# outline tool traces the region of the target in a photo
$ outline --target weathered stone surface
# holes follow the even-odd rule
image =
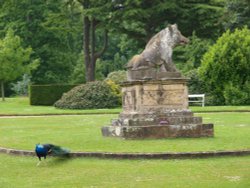
[[[112,120],[111,126],[106,126],[102,128],[102,132],[103,136],[109,136],[133,139],[142,139],[147,138],[151,139],[162,138],[185,137],[205,137],[214,135],[213,128],[213,124],[202,124],[202,117],[194,117],[192,112],[188,108],[188,91],[186,84],[188,79],[180,78],[169,78],[171,79],[162,80],[136,81],[126,82],[122,84],[123,102],[123,110],[117,119]]]
[[[188,80],[183,78],[181,79],[173,79],[153,81],[145,81],[127,82],[122,85],[123,103],[123,111],[131,113],[135,112],[142,113],[157,113],[161,111],[178,110],[188,109],[188,90],[186,84]]]
[[[203,124],[180,124],[178,125],[159,125],[137,126],[107,126],[102,128],[102,132],[103,136],[124,137],[122,138],[133,139],[141,139],[148,138],[153,139],[166,138],[187,137],[203,137],[201,136],[209,137],[213,136],[213,125],[211,124],[207,125]]]
[[[122,118],[114,120],[113,119],[111,124],[115,126],[140,126],[157,125],[166,125],[185,124],[198,124],[202,123],[202,118],[200,117],[191,117],[179,116],[171,117],[161,116],[149,117],[145,116],[144,118],[124,118],[124,119]]]
[[[151,69],[142,67],[142,68],[135,70],[131,70],[127,71],[127,75],[128,81],[139,80],[151,80],[156,78],[156,69]]]
[[[142,80],[140,81],[147,80],[166,80],[172,78],[181,78],[181,73],[179,72],[158,72],[157,69],[153,68],[141,67],[142,68],[134,69],[136,70],[131,69],[127,71],[127,80],[130,81],[135,81]]]
[[[142,68],[152,69],[156,70],[160,72],[178,72],[178,71],[173,63],[172,59],[173,49],[175,47],[178,45],[183,45],[189,42],[189,40],[181,34],[176,24],[169,26],[162,30],[150,39],[142,53],[137,55],[133,56],[131,60],[128,62],[127,67],[129,71],[138,70]],[[128,79],[133,78],[130,80],[138,80],[145,79],[145,77],[144,73],[139,78],[137,74],[143,73],[139,71],[140,72],[132,73],[132,77],[128,76]],[[153,79],[157,79],[159,78],[155,78]]]

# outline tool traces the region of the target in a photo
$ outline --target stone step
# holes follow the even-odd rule
[[[213,124],[189,124],[185,125],[172,125],[150,126],[108,126],[102,127],[102,132],[103,136],[121,137],[131,139],[143,139],[147,138],[152,139],[166,138],[187,137],[210,137],[214,135],[213,126]]]
[[[190,124],[201,124],[202,122],[202,118],[200,117],[189,117],[181,116],[183,117],[177,116],[176,117],[172,117],[156,118],[152,118],[134,119],[116,119],[112,120],[112,125],[115,126],[142,126],[161,125],[172,125],[183,124],[181,125]]]
[[[148,113],[144,114],[138,113],[130,113],[128,114],[124,113],[120,113],[119,118],[122,119],[146,119],[151,118],[172,117],[177,117],[181,116],[188,117],[193,117],[193,112],[189,111],[183,111],[181,112],[175,112],[159,113]]]

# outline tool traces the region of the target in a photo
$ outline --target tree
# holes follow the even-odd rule
[[[81,31],[82,25],[80,19],[80,6],[73,1],[49,0],[47,1],[41,1],[43,5],[39,7],[41,8],[45,5],[45,10],[41,13],[42,17],[38,25],[42,28],[36,33],[40,34],[37,39],[38,44],[35,47],[34,45],[36,54],[40,56],[41,62],[41,66],[35,72],[34,70],[32,81],[38,83],[69,83],[69,80],[72,73],[77,60],[78,55],[81,50],[81,45],[82,41],[81,36]]]
[[[192,35],[193,31],[196,31],[197,36],[200,38],[215,38],[218,36],[221,29],[218,20],[222,16],[223,12],[223,4],[217,3],[211,0],[198,0],[194,1],[180,0],[170,0],[166,1],[159,0],[149,1],[133,0],[135,1],[127,0],[120,0],[120,1],[124,7],[121,11],[117,11],[113,13],[116,18],[113,22],[117,30],[128,35],[129,37],[139,41],[139,47],[144,47],[146,42],[156,33],[165,27],[169,24],[177,23],[179,28],[185,36]]]
[[[183,29],[189,35],[191,35],[194,30],[199,38],[203,38],[216,40],[221,34],[222,31],[223,33],[222,25],[219,21],[223,15],[224,6],[223,1],[223,0],[218,1],[208,0],[197,0],[195,1],[185,1],[185,2],[182,6],[184,10],[182,15],[179,19],[180,23],[184,26],[183,27],[179,29]]]
[[[83,43],[84,59],[86,74],[86,80],[87,82],[96,80],[95,79],[96,60],[101,57],[107,48],[108,42],[108,30],[107,25],[109,17],[109,14],[111,10],[110,6],[111,4],[109,1],[105,0],[79,0],[77,1],[81,4],[83,11]],[[103,45],[99,50],[98,52],[97,47],[97,29],[99,26],[102,30],[103,34]]]
[[[141,52],[141,49],[137,47],[136,41],[132,39],[128,38],[128,36],[124,34],[114,32],[110,32],[109,35],[109,46],[105,53],[102,56],[97,62],[97,66],[99,66],[103,75],[107,77],[110,72],[121,70],[124,70],[126,64],[132,56],[136,54]]]
[[[21,40],[20,37],[14,35],[14,34],[13,30],[8,30],[6,37],[2,40],[0,40],[0,77],[1,89],[2,101],[5,101],[4,84],[5,82],[14,80],[15,79],[19,76],[25,73],[29,73],[31,70],[35,69],[38,65],[38,60],[36,60],[30,63],[30,58],[32,51],[31,47],[27,48],[23,48],[21,44]]]
[[[227,29],[233,30],[236,28],[241,28],[245,26],[243,25],[247,25],[249,29],[250,27],[250,0],[240,0],[242,1],[236,0],[227,0],[226,2],[224,14],[223,19],[222,18],[224,27],[227,31]]]
[[[80,6],[73,1],[67,0],[23,0],[18,1],[14,0],[8,1],[0,0],[0,37],[3,37],[4,33],[11,27],[19,37],[20,36],[23,40],[24,47],[30,46],[33,50],[32,58],[39,58],[41,62],[39,68],[32,72],[32,82],[41,84],[56,83],[63,83],[68,82],[70,76],[73,70],[77,57],[81,50],[81,33]]]
[[[102,0],[77,0],[82,5],[83,11],[83,20],[84,24],[83,33],[83,39],[84,59],[86,74],[86,81],[93,81],[95,77],[96,60],[101,57],[107,48],[108,37],[107,32],[119,33],[120,36],[123,33],[138,41],[139,47],[140,49],[150,38],[150,37],[169,23],[172,18],[173,21],[176,17],[181,15],[181,3],[172,0],[171,2],[163,2],[159,0],[153,2],[149,1],[142,1],[138,0],[134,1],[128,0],[116,0],[112,1]],[[103,40],[103,46],[98,50],[96,38],[98,37],[98,28],[104,33]]]
[[[125,69],[124,66],[132,56],[140,52],[151,37],[170,23],[178,23],[179,28],[185,36],[191,35],[193,31],[197,31],[196,34],[198,38],[197,43],[193,45],[194,49],[193,49],[196,56],[195,58],[190,57],[188,50],[182,50],[183,52],[176,54],[183,57],[189,55],[190,59],[195,65],[196,68],[199,64],[200,58],[197,62],[193,62],[193,60],[197,60],[206,49],[202,47],[206,45],[207,41],[202,42],[204,39],[209,38],[215,39],[219,34],[221,28],[219,24],[217,24],[219,19],[223,12],[223,5],[210,0],[203,1],[205,0],[190,1],[182,0],[178,1],[174,0],[163,1],[161,0],[149,1],[133,0],[135,1],[127,0],[112,0],[112,6],[115,10],[110,12],[111,21],[105,23],[112,23],[109,27],[109,47],[100,58],[100,62],[103,74],[107,76],[109,72]],[[181,58],[179,62],[183,65],[187,58]],[[200,48],[196,47],[198,42]],[[199,44],[200,41],[202,45]]]
[[[197,71],[201,64],[201,61],[202,57],[213,43],[212,40],[198,38],[195,33],[194,31],[193,34],[190,38],[189,36],[190,41],[187,45],[183,46],[179,46],[174,49],[174,55],[175,53],[174,60],[176,66],[186,77],[190,78],[188,85],[189,93],[203,93],[204,91],[204,86],[203,88],[204,83],[202,82],[197,74]]]
[[[177,65],[177,68],[183,72],[184,74],[194,69],[196,69],[200,66],[202,57],[207,51],[209,47],[212,43],[212,40],[198,38],[196,35],[195,31],[190,38],[189,36],[190,41],[187,45],[183,46],[179,46],[174,49],[174,53],[177,55],[174,57],[174,61]]]
[[[250,30],[245,27],[241,30],[237,29],[231,33],[229,30],[222,35],[216,42],[208,51],[203,57],[201,66],[198,71],[200,78],[204,81],[206,92],[212,96],[214,104],[230,104],[231,99],[227,98],[230,97],[229,93],[235,93],[235,96],[245,96],[243,101],[237,101],[237,104],[245,104],[250,103],[250,81],[250,40]],[[241,94],[238,92],[245,92]]]
[[[223,11],[223,5],[216,3],[224,0],[217,1],[213,0],[198,0],[194,1],[186,0],[156,0],[152,1],[130,0],[38,0],[8,0],[0,0],[0,37],[2,37],[8,28],[12,28],[18,36],[22,37],[25,47],[31,46],[34,52],[32,57],[41,59],[40,67],[32,73],[32,82],[39,83],[64,83],[69,81],[77,62],[78,56],[83,48],[84,54],[85,76],[87,81],[95,79],[95,72],[96,66],[102,67],[105,77],[111,71],[117,70],[122,68],[122,64],[143,48],[148,40],[156,33],[165,27],[170,23],[177,23],[180,29],[185,36],[190,36],[195,29],[198,38],[216,38],[220,31],[220,27],[217,23]],[[119,65],[112,66],[119,60]],[[96,60],[101,58],[101,62]],[[102,63],[99,66],[97,62]]]

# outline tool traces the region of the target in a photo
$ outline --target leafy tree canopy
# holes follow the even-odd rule
[[[40,61],[36,60],[31,63],[30,62],[30,57],[32,52],[32,48],[28,47],[29,48],[23,48],[22,46],[20,37],[15,35],[14,34],[13,30],[10,29],[3,40],[0,40],[0,79],[2,86],[5,82],[14,80],[21,75],[25,73],[29,73],[29,72],[37,67],[39,62]],[[4,95],[3,86],[2,88],[2,95],[4,101]]]
[[[245,26],[243,25],[247,25],[249,29],[250,27],[250,0],[227,0],[226,4],[225,11],[223,19],[223,24],[226,30],[227,29],[233,30],[236,28],[241,28]]]
[[[59,83],[66,82],[71,73],[78,53],[80,52],[81,36],[79,35],[81,27],[81,19],[78,6],[72,1],[50,0],[40,0],[32,1],[28,0],[10,1],[0,0],[0,36],[4,35],[6,31],[10,28],[14,30],[16,34],[22,38],[24,46],[31,46],[33,50],[32,58],[40,58],[41,63],[38,69],[32,73],[32,81],[36,83]]]

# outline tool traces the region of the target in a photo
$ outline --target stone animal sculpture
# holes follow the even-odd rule
[[[136,55],[128,62],[127,67],[128,69],[137,70],[143,67],[146,68],[154,68],[159,67],[159,71],[162,72],[177,72],[177,70],[175,66],[172,61],[173,48],[177,46],[178,45],[183,45],[188,43],[190,41],[185,37],[184,37],[178,29],[177,25],[175,23],[174,25],[170,25],[164,29],[162,30],[150,39],[142,53],[138,55]]]

